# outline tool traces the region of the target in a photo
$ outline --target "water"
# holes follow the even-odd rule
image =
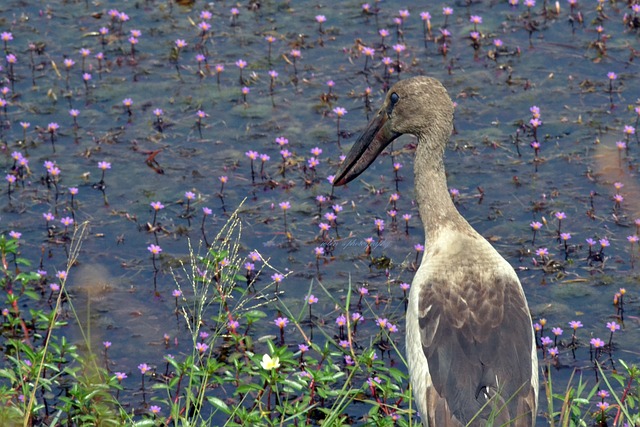
[[[611,300],[620,287],[627,288],[627,323],[616,335],[614,357],[637,362],[636,298],[638,245],[628,243],[638,211],[637,136],[623,134],[625,124],[637,129],[639,89],[636,54],[637,30],[623,24],[623,14],[635,14],[622,3],[604,3],[604,17],[591,2],[542,15],[542,5],[510,7],[506,2],[450,5],[448,52],[445,58],[432,38],[424,47],[421,9],[412,7],[399,32],[392,20],[407,4],[391,1],[378,3],[378,17],[363,15],[360,2],[341,2],[339,6],[303,0],[292,2],[263,2],[256,13],[243,8],[232,26],[229,2],[198,3],[192,8],[161,2],[48,2],[12,2],[1,8],[0,30],[13,33],[6,50],[16,55],[17,64],[3,63],[4,85],[10,89],[2,116],[3,172],[12,174],[14,150],[28,158],[30,173],[9,192],[5,180],[1,217],[2,231],[19,230],[21,255],[43,265],[49,283],[66,264],[67,251],[59,219],[73,214],[76,224],[89,220],[88,234],[70,278],[69,292],[84,304],[85,277],[99,278],[99,292],[90,309],[95,345],[109,339],[112,369],[133,371],[141,361],[163,366],[163,354],[191,352],[183,320],[175,317],[174,281],[168,268],[187,258],[187,239],[201,240],[202,207],[213,209],[203,226],[209,240],[246,197],[241,213],[243,257],[256,248],[277,271],[291,272],[282,285],[281,301],[295,313],[303,310],[306,292],[320,293],[314,247],[333,248],[333,254],[318,261],[322,286],[343,301],[349,279],[389,299],[378,308],[401,326],[395,341],[402,344],[402,293],[397,283],[410,282],[415,268],[414,244],[424,242],[412,191],[412,137],[403,137],[394,143],[395,159],[401,162],[397,230],[391,230],[389,197],[395,190],[390,157],[384,155],[357,181],[333,192],[343,210],[324,240],[317,226],[331,209],[328,201],[319,209],[314,197],[333,193],[326,178],[336,171],[339,160],[382,100],[386,82],[379,28],[388,28],[386,55],[398,59],[391,45],[403,41],[401,78],[424,73],[442,80],[457,105],[455,127],[446,158],[449,186],[459,190],[458,207],[471,224],[494,244],[519,273],[534,317],[565,328],[565,342],[570,319],[584,322],[578,362],[564,351],[559,360],[559,376],[566,378],[574,366],[589,366],[586,346],[590,336],[609,338],[605,323],[616,318]],[[531,130],[526,129],[534,104],[541,109],[539,162],[534,161]],[[588,262],[586,238],[609,239],[604,262]],[[380,269],[364,255],[366,237],[376,237],[374,218],[384,218],[388,226],[371,253]],[[566,212],[561,231],[571,232],[569,261],[557,238],[555,212]],[[57,190],[45,184],[44,160],[54,161],[61,171]],[[321,299],[316,309],[331,330],[337,312],[328,298]],[[533,251],[543,246],[563,268],[543,270]],[[473,28],[468,15],[480,15],[481,48],[475,52],[468,34]],[[283,177],[277,137],[287,137],[292,154]],[[433,37],[439,37],[444,3],[430,6]],[[162,201],[157,237],[146,228],[153,220],[152,201]],[[149,244],[162,246],[155,287]],[[263,169],[256,159],[252,181],[248,150],[270,156]],[[196,26],[204,9],[212,13],[206,38]],[[322,149],[315,172],[306,165],[314,146]],[[95,186],[101,182],[100,160],[112,163],[105,173],[105,196]],[[342,152],[338,147],[336,106],[349,111],[340,121]],[[123,23],[108,17],[111,7],[126,13],[130,19]],[[623,182],[621,208],[614,207],[615,182]],[[532,245],[531,221],[547,222]],[[135,28],[142,32],[133,55],[128,37]],[[505,46],[495,61],[489,57],[495,38]],[[361,46],[376,47],[375,58],[365,61]],[[287,239],[280,202],[291,202],[287,217]],[[537,23],[530,45],[525,25],[533,18]],[[46,126],[54,121],[61,125],[52,142]],[[50,236],[42,214],[55,214]],[[614,142],[628,140],[630,148],[619,153]],[[80,189],[72,209],[68,187]],[[277,334],[271,321],[264,323],[264,334]],[[401,215],[412,213],[407,236]],[[610,92],[607,72],[618,73]],[[220,175],[229,177],[220,199]],[[187,191],[195,193],[186,217]],[[68,110],[79,109],[76,128]],[[123,104],[124,98],[132,98],[131,116]],[[327,16],[320,33],[316,14]],[[47,305],[22,298],[33,309]],[[176,51],[176,39],[185,39],[187,46]],[[76,61],[67,72],[63,61],[66,57]],[[276,318],[277,304],[263,307]],[[267,35],[275,37],[269,59]],[[216,63],[225,65],[217,84]],[[91,50],[83,65],[80,48]],[[240,81],[239,58],[247,62]],[[301,50],[294,69],[292,49]],[[25,138],[20,122],[31,122]],[[170,349],[164,346],[163,334],[170,335]],[[98,29],[109,28],[103,43]],[[279,72],[272,85],[268,70]],[[197,63],[196,54],[206,55],[206,62]],[[160,126],[153,110],[162,109]],[[197,110],[207,113],[198,125]],[[124,385],[134,390],[137,379]],[[244,100],[241,87],[251,89]],[[83,72],[92,74],[85,86]]]

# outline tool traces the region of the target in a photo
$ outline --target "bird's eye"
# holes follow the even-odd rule
[[[397,103],[399,100],[399,96],[397,93],[393,92],[389,97],[389,103],[387,106],[386,112],[388,116],[391,116],[394,108]]]

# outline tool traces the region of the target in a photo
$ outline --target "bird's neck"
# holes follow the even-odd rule
[[[435,147],[427,141],[420,139],[417,147],[414,168],[416,197],[422,222],[425,230],[425,238],[427,242],[433,241],[443,232],[447,230],[458,230],[466,233],[471,227],[458,211],[451,198],[447,185],[443,159],[443,147]]]

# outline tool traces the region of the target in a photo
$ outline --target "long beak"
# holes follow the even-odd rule
[[[394,132],[390,129],[387,112],[383,108],[369,123],[363,133],[352,147],[334,178],[333,185],[338,186],[344,185],[354,179],[370,166],[380,153],[395,139],[402,134]]]

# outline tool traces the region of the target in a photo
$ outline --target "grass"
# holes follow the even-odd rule
[[[264,284],[261,280],[277,270],[264,258],[257,271],[245,272],[241,247],[242,221],[233,213],[208,248],[189,248],[189,259],[172,271],[177,290],[175,315],[183,319],[190,350],[177,356],[166,356],[162,362],[140,373],[140,386],[119,379],[108,362],[107,349],[103,353],[92,343],[90,321],[83,317],[67,287],[64,274],[58,292],[48,291],[45,279],[32,270],[30,261],[20,257],[18,241],[0,236],[2,278],[0,283],[5,295],[1,340],[4,358],[0,371],[0,426],[45,425],[228,426],[340,425],[419,426],[407,377],[401,336],[395,332],[392,321],[402,322],[405,298],[394,296],[389,283],[386,297],[364,298],[348,281],[345,296],[341,299],[315,279],[310,281],[307,298],[315,292],[333,311],[314,317],[308,303],[289,304],[275,281]],[[551,375],[557,359],[546,358],[542,364],[543,376],[541,404],[549,426],[609,426],[640,425],[638,369],[619,361],[622,371],[605,370],[601,356],[573,376],[564,390],[558,391]],[[73,275],[87,227],[86,223],[77,226],[71,242],[66,273]],[[83,326],[81,342],[72,344],[65,336],[69,323],[60,313],[72,312],[71,321]],[[271,319],[275,312],[290,323],[280,330]],[[35,301],[38,309],[22,310],[21,298]],[[342,326],[336,325],[333,319],[343,314]],[[354,313],[362,315],[368,321],[355,320]],[[602,397],[605,390],[611,397]]]

